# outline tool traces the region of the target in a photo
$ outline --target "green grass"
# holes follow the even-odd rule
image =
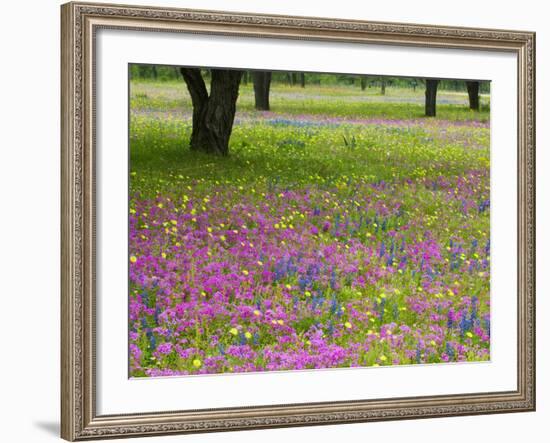
[[[378,88],[372,88],[362,91],[357,87],[348,87],[342,86],[324,87],[312,86],[304,88],[276,84],[272,86],[270,97],[271,112],[294,115],[307,114],[349,118],[376,118],[409,119],[424,118],[424,92],[420,88],[415,91],[408,89],[388,88],[385,96],[380,95]],[[155,83],[144,81],[132,82],[130,102],[132,110],[190,111],[191,103],[184,82],[173,82]],[[467,106],[467,93],[440,91],[438,94],[437,119],[459,121],[476,121],[485,122],[489,120],[489,96],[481,96],[482,108],[480,112],[471,111]],[[254,112],[254,99],[252,85],[241,85],[238,103],[238,112]]]
[[[474,167],[487,167],[489,160],[488,144],[490,131],[486,128],[459,127],[448,131],[453,139],[449,140],[439,132],[439,127],[416,128],[400,131],[378,126],[346,125],[340,127],[298,128],[271,125],[263,123],[246,123],[235,126],[230,143],[230,157],[218,158],[190,151],[187,146],[191,130],[190,122],[172,117],[165,119],[151,119],[146,116],[134,116],[131,122],[131,171],[139,171],[144,181],[161,186],[167,185],[181,175],[183,180],[195,178],[207,181],[217,180],[246,183],[278,178],[291,183],[299,183],[339,178],[345,175],[367,177],[371,180],[399,180],[403,178],[429,177],[435,178],[445,170],[447,174],[459,174],[466,169]],[[356,141],[354,147],[349,147],[343,139],[353,136]],[[481,147],[471,148],[472,143]]]

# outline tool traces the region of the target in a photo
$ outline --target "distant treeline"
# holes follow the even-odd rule
[[[273,72],[271,82],[274,83],[307,87],[308,84],[313,85],[356,85],[362,89],[371,88],[379,88],[384,94],[386,87],[407,88],[417,89],[417,87],[424,88],[425,80],[416,78],[372,76],[367,75],[363,76],[346,74],[329,74],[294,72]],[[171,66],[137,65],[130,66],[130,75],[131,79],[166,81],[170,81],[182,79],[179,68]],[[439,90],[466,92],[466,83],[462,80],[440,80],[439,85]],[[480,85],[480,93],[488,93],[490,89],[490,82],[484,80]],[[252,76],[250,71],[245,71],[242,80],[243,84],[252,83]],[[205,78],[209,78],[209,69],[204,69],[202,73]]]

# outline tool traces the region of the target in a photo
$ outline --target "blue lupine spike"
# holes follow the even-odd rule
[[[156,348],[157,347],[156,340],[155,336],[151,334],[149,339],[150,345],[151,350],[154,351]]]
[[[225,346],[221,343],[218,344],[218,349],[221,355],[225,355]]]
[[[421,363],[421,351],[419,346],[417,346],[416,351],[416,362],[417,364]]]
[[[332,314],[336,313],[337,309],[338,309],[338,305],[337,300],[335,296],[333,296],[333,297],[331,300],[330,309],[330,313]]]
[[[464,310],[461,320],[459,324],[461,337],[463,338],[466,332],[470,331],[472,327],[472,323],[470,319],[468,319],[467,312],[465,311]]]
[[[385,243],[383,242],[381,242],[379,253],[379,256],[380,258],[384,256],[385,254]]]
[[[260,336],[259,335],[256,331],[253,336],[253,343],[254,345],[258,345],[259,343]]]
[[[478,300],[477,296],[473,296],[472,299],[472,304],[470,317],[470,321],[472,324],[472,326],[476,322],[478,314]]]
[[[144,290],[141,294],[141,300],[143,305],[147,307],[149,306],[149,297],[147,292],[145,291]]]
[[[331,274],[330,283],[331,289],[334,290],[336,289],[336,274],[334,270],[332,270]]]
[[[246,343],[246,338],[243,332],[241,330],[239,333],[239,341],[240,345],[245,345]]]
[[[154,320],[156,325],[158,326],[159,324],[159,316],[161,312],[160,308],[158,307],[156,307],[154,314]]]
[[[451,344],[448,341],[446,344],[446,348],[445,352],[449,357],[450,359],[454,359],[455,355],[455,351]]]
[[[488,315],[484,320],[485,332],[486,330],[487,336],[491,337],[490,336],[490,332],[491,326],[490,318]]]

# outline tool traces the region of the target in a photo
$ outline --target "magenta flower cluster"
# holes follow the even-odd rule
[[[460,176],[431,178],[421,177],[384,182],[360,177],[340,177],[331,181],[315,180],[306,185],[282,185],[260,180],[245,187],[223,183],[206,186],[199,179],[190,180],[181,192],[145,196],[136,191],[131,197],[129,254],[130,306],[129,310],[131,376],[149,376],[287,370],[488,360],[490,339],[489,284],[490,267],[488,170],[471,170]],[[483,226],[473,224],[471,219],[482,220]]]

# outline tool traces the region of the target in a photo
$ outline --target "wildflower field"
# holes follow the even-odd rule
[[[389,89],[384,97],[374,91],[342,86],[272,86],[271,111],[255,111],[252,85],[241,85],[229,157],[214,157],[187,149],[191,131],[191,102],[183,82],[131,81],[130,92],[129,310],[130,376],[134,377],[481,361],[490,359],[489,119],[488,98],[482,96],[482,111],[469,111],[466,94],[439,92],[437,118],[423,118],[423,91]]]

